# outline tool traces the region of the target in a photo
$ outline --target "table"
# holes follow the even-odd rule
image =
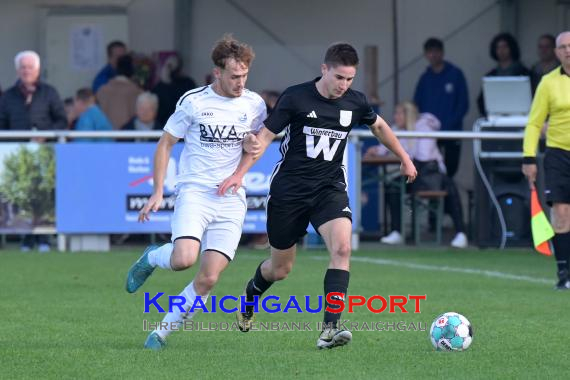
[[[379,180],[384,185],[380,188],[379,203],[381,206],[383,229],[384,227],[384,236],[388,234],[387,213],[387,208],[385,202],[385,189],[386,185],[395,182],[394,180],[388,178],[387,167],[393,165],[400,165],[400,159],[393,155],[382,156],[364,155],[361,162],[362,165],[376,166],[380,169],[377,178],[362,178],[362,183],[368,180]],[[404,176],[397,176],[397,184],[400,190],[401,219],[402,223],[400,233],[405,237],[405,222],[404,218],[405,202],[406,189]]]

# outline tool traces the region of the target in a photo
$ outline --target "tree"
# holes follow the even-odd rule
[[[36,149],[30,149],[25,145],[21,145],[17,151],[7,156],[4,161],[4,170],[0,184],[0,191],[4,194],[5,198],[19,208],[23,215],[32,218],[33,225],[37,225],[42,221],[54,221],[55,191],[55,163],[53,147],[46,145],[41,145]]]

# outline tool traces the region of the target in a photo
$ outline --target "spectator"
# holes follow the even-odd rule
[[[75,103],[73,98],[71,97],[67,97],[69,98],[64,99],[63,104],[64,102],[64,107],[67,118],[67,129],[71,130],[75,129],[75,125],[77,120],[77,117],[75,109]]]
[[[548,73],[560,65],[555,53],[555,36],[548,34],[544,34],[539,39],[537,49],[539,60],[531,68],[530,72],[532,91],[534,94],[542,76]]]
[[[0,130],[44,130],[65,129],[67,125],[67,120],[63,104],[56,90],[51,86],[40,80],[40,57],[35,51],[22,51],[16,55],[14,62],[18,77],[16,84],[7,90],[0,100]],[[30,251],[36,244],[40,252],[46,252],[50,250],[48,237],[44,235],[24,235],[21,246],[21,251]],[[36,140],[40,142],[44,140]]]
[[[459,194],[456,186],[452,179],[446,174],[446,169],[443,158],[434,139],[422,138],[413,140],[407,139],[402,145],[413,160],[415,165],[418,169],[418,176],[416,181],[407,188],[411,192],[422,190],[445,190],[448,194],[445,199],[445,211],[450,214],[457,232],[450,245],[456,248],[464,248],[468,245]],[[419,114],[415,105],[409,101],[397,105],[394,116],[394,130],[413,130],[426,132],[440,129],[441,125],[438,119],[430,113]],[[387,191],[387,201],[390,211],[392,232],[380,240],[386,244],[404,244],[404,238],[401,234],[401,208],[399,188],[391,187]],[[380,156],[389,154],[388,149],[381,144],[368,149],[366,156]]]
[[[182,70],[183,66],[182,61],[179,55],[175,54],[168,57],[165,61],[163,66],[160,71],[159,81],[152,90],[158,97],[158,111],[157,120],[160,126],[164,126],[169,117],[175,110],[177,102],[184,93],[197,87],[195,81],[191,78],[183,74]]]
[[[129,120],[135,116],[135,105],[137,97],[143,92],[131,79],[133,72],[133,63],[130,55],[126,55],[118,59],[117,66],[117,75],[106,84],[101,87],[96,95],[100,107],[116,130],[121,129]]]
[[[107,118],[96,103],[94,93],[88,88],[83,88],[76,91],[75,102],[75,112],[78,117],[75,129],[79,131],[109,131],[113,129],[111,124]],[[110,139],[97,139],[79,138],[74,141],[92,142],[105,141],[113,141]]]
[[[55,88],[45,83],[40,80],[40,58],[38,54],[32,51],[24,51],[17,54],[15,58],[15,63],[18,79],[15,85],[7,90],[0,100],[0,129],[7,130],[43,130],[66,129],[67,119],[63,104]]]
[[[157,113],[159,106],[159,99],[156,94],[148,92],[143,92],[137,97],[136,104],[136,116],[123,126],[122,130],[136,130],[140,131],[161,130],[163,126],[157,122]],[[136,141],[142,141],[141,139]]]
[[[429,38],[424,44],[424,55],[429,65],[418,81],[415,91],[414,100],[421,113],[430,113],[436,116],[441,122],[441,129],[445,131],[463,131],[463,120],[468,110],[468,93],[466,81],[463,72],[457,67],[444,59],[444,46],[442,41],[436,38]],[[442,140],[438,142],[439,148],[443,150],[445,165],[447,169],[447,175],[453,179],[459,165],[461,145],[461,140]]]
[[[530,74],[529,70],[520,62],[520,52],[518,44],[515,38],[510,33],[501,33],[494,37],[490,45],[490,57],[497,62],[497,66],[484,76],[529,76]],[[484,103],[484,96],[481,91],[477,100],[478,107],[481,115],[487,115]]]
[[[93,93],[97,93],[100,87],[104,85],[117,75],[116,71],[119,58],[127,54],[127,47],[123,42],[119,41],[113,41],[107,45],[107,54],[108,62],[99,72],[96,76],[94,80],[92,85]]]

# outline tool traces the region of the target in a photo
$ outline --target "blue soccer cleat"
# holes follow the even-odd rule
[[[149,276],[152,274],[155,268],[150,265],[148,259],[148,253],[155,249],[159,247],[155,245],[149,245],[145,250],[139,259],[133,264],[128,273],[126,285],[126,289],[128,293],[133,293],[141,287]]]
[[[163,349],[166,345],[166,341],[162,338],[159,335],[155,330],[148,335],[143,348],[155,351],[159,351]]]

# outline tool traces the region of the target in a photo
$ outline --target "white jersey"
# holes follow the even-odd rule
[[[233,174],[241,159],[243,146],[242,142],[247,133],[252,132],[256,133],[261,127],[267,115],[266,106],[262,98],[254,92],[245,89],[240,97],[233,98],[220,96],[209,85],[186,92],[179,100],[175,111],[165,125],[164,130],[174,136],[185,140],[185,145],[180,157],[177,181],[177,187],[184,184],[194,184],[209,187],[214,187]]]

